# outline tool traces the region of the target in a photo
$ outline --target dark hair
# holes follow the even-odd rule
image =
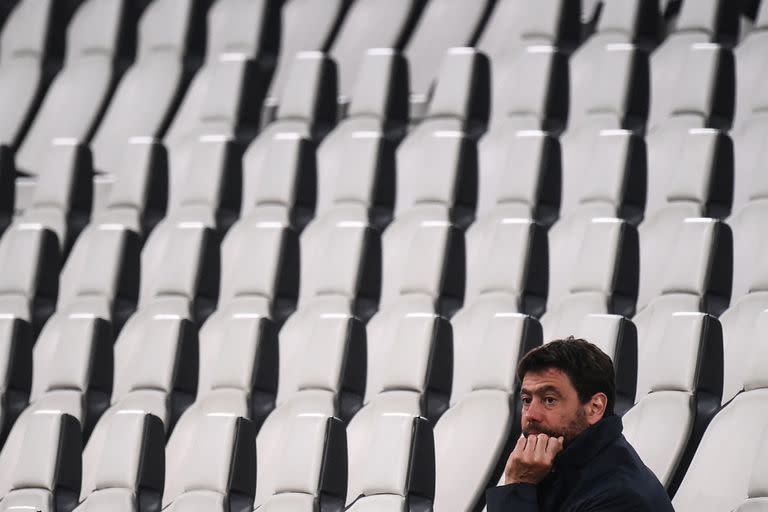
[[[586,403],[597,393],[603,392],[608,398],[605,414],[606,417],[614,414],[615,394],[615,375],[612,359],[595,345],[583,339],[577,339],[571,336],[565,339],[553,341],[533,349],[526,354],[518,365],[517,376],[522,381],[527,372],[537,372],[552,368],[562,370],[570,379],[577,393],[582,404]]]

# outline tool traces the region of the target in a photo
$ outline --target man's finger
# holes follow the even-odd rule
[[[537,444],[537,435],[529,435],[526,443],[525,448],[523,453],[527,456],[531,456],[532,457],[535,451]]]
[[[547,455],[547,449],[550,438],[547,434],[539,434],[537,437],[537,443],[534,452],[534,457],[538,460],[544,460]]]
[[[552,460],[563,448],[564,439],[561,435],[561,437],[555,438],[553,437],[549,438],[546,449],[546,456]]]

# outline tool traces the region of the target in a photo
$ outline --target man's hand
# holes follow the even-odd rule
[[[557,454],[563,450],[564,437],[553,438],[545,434],[531,435],[526,439],[524,435],[520,437],[506,464],[504,476],[504,484],[527,483],[536,485],[542,481],[550,472]]]

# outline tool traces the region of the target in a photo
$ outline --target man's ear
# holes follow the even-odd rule
[[[593,425],[602,420],[605,415],[608,399],[606,394],[601,392],[593,395],[586,405],[587,420],[590,426]]]

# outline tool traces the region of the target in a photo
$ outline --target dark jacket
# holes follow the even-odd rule
[[[602,420],[575,438],[557,457],[552,472],[539,485],[523,484],[514,484],[488,489],[487,494],[487,512],[674,512],[668,495],[653,473],[645,466],[635,451],[622,435],[623,426],[620,417],[612,416]]]

